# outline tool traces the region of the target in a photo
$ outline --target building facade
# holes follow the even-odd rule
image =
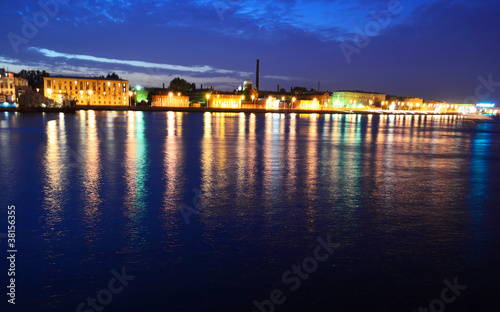
[[[386,95],[378,93],[359,91],[337,91],[333,93],[331,99],[330,106],[336,108],[361,108],[367,106],[371,106],[375,105],[378,106],[382,105],[382,102],[386,100]]]
[[[391,96],[387,96],[386,100],[382,101],[381,105],[382,109],[393,110],[422,110],[424,106],[423,99],[414,97],[405,97]]]
[[[314,100],[298,100],[298,109],[305,110],[317,110],[321,109],[320,104],[320,102],[316,99],[312,99]]]
[[[151,106],[156,107],[189,107],[189,98],[188,96],[184,96],[180,93],[166,92],[159,92],[159,94],[153,95],[152,94],[152,99]]]
[[[211,95],[207,95],[208,99],[208,107],[211,108],[232,108],[237,109],[241,108],[242,97],[241,95],[227,94],[209,94]]]
[[[69,97],[77,101],[78,106],[84,105],[91,106],[130,106],[130,97],[133,93],[129,92],[129,81],[118,79],[96,78],[74,77],[54,76],[56,77],[44,77],[44,90],[45,96],[61,104],[65,97]]]
[[[11,102],[16,102],[17,100],[16,92],[16,88],[21,87],[28,87],[28,82],[25,78],[15,77],[14,73],[5,72],[3,69],[0,73],[1,74],[0,79],[0,95],[4,95],[1,98],[6,101]]]

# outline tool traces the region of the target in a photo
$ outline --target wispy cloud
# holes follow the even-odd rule
[[[296,80],[300,80],[300,78],[296,77],[287,76],[271,75],[265,75],[261,77],[266,78],[279,80],[290,81]]]
[[[85,55],[74,54],[57,52],[52,50],[34,47],[28,49],[42,54],[43,56],[51,58],[60,58],[76,60],[96,62],[101,63],[116,64],[135,67],[148,68],[157,68],[167,70],[177,71],[184,72],[190,72],[205,73],[213,71],[217,71],[220,69],[215,69],[207,65],[203,66],[188,66],[165,64],[159,63],[155,63],[133,60],[123,60],[108,58]]]
[[[53,50],[35,47],[31,47],[29,50],[39,53],[48,58],[60,58],[68,60],[88,61],[93,62],[127,66],[140,68],[144,70],[150,69],[189,73],[196,74],[211,74],[236,75],[240,77],[245,77],[253,74],[252,72],[248,72],[215,68],[207,65],[201,66],[188,66],[149,62],[137,60],[123,60],[108,58],[86,55],[75,54],[59,52]],[[294,80],[299,78],[285,76],[271,75],[264,76],[262,77],[282,80]]]

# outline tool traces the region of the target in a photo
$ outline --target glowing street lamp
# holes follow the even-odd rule
[[[292,99],[290,108],[292,109],[295,101],[296,101],[296,99],[294,96]]]
[[[129,106],[131,106],[131,102],[132,96],[133,95],[132,91],[129,91]]]
[[[206,107],[208,107],[208,103],[210,96],[210,94],[207,94],[206,97]]]

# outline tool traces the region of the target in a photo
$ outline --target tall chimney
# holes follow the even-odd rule
[[[256,72],[256,89],[259,90],[259,79],[260,61],[261,60],[257,59]]]
[[[165,83],[163,83],[163,89],[165,89]]]
[[[278,83],[277,88],[277,93],[281,92],[280,91],[280,86]]]

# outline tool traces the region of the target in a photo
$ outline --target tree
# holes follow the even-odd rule
[[[112,74],[108,74],[106,78],[109,79],[121,79],[117,74],[113,72]]]
[[[102,75],[100,76],[94,76],[94,78],[109,79],[121,79],[117,74],[113,72],[114,73],[110,74],[108,72],[107,76]]]
[[[190,92],[192,89],[192,87],[193,85],[185,80],[180,78],[181,77],[176,77],[178,78],[174,78],[170,83],[169,88],[168,86],[169,91],[177,92],[181,92],[182,94],[186,94]]]
[[[44,86],[44,82],[43,77],[50,77],[50,74],[44,70],[43,71],[37,70],[24,70],[24,69],[20,71],[18,75],[23,78],[28,80],[28,85],[32,87],[34,90],[39,89],[40,89],[40,93],[43,94]]]

